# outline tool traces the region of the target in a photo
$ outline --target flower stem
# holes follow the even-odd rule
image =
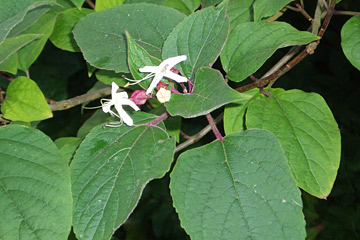
[[[169,115],[169,114],[167,111],[165,112],[161,115],[157,117],[157,118],[150,122],[145,125],[149,126],[155,126],[159,124],[161,122],[167,119]]]
[[[218,140],[223,141],[223,137],[219,131],[217,127],[215,122],[210,113],[205,115],[207,116],[206,117],[209,123],[214,134]]]

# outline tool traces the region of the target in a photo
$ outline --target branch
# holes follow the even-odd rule
[[[215,122],[210,113],[205,115],[207,116],[206,117],[209,123],[214,134],[218,140],[223,141],[223,137],[217,127]]]
[[[89,93],[85,94],[66,100],[60,101],[50,104],[49,105],[49,106],[52,111],[56,111],[65,110],[81,104],[90,101],[94,100],[101,97],[106,96],[111,94],[111,87],[107,87],[107,88],[100,89],[94,92]]]
[[[198,141],[209,132],[211,131],[211,127],[210,124],[208,125],[196,134],[190,137],[189,138],[189,139],[182,143],[177,146],[175,150],[175,153],[180,151],[194,143],[195,143]],[[219,123],[223,119],[224,113],[222,113],[217,117],[215,118],[214,122],[215,124]]]
[[[90,0],[86,0],[86,3],[93,9],[95,9],[95,4]]]
[[[264,86],[272,81],[273,81],[280,77],[291,69],[295,66],[309,54],[313,54],[315,50],[320,42],[320,40],[311,43],[307,45],[305,49],[298,55],[287,64],[281,68],[277,71],[270,75],[260,79],[259,81],[240,87],[236,89],[236,91],[241,92],[245,92],[254,88]],[[336,2],[337,1],[332,1],[330,7],[331,11],[329,11],[319,31],[318,36],[321,38],[326,30],[330,22]]]

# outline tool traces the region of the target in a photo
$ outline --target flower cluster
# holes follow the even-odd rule
[[[101,99],[101,103],[103,111],[119,118],[121,122],[113,123],[109,123],[108,126],[114,127],[119,126],[123,122],[129,126],[133,126],[133,121],[123,108],[122,105],[128,105],[136,111],[140,110],[137,104],[140,105],[144,104],[151,95],[154,89],[158,86],[158,91],[156,95],[157,99],[162,103],[170,101],[171,95],[171,91],[167,89],[167,85],[160,82],[164,77],[166,77],[179,83],[183,83],[188,81],[188,79],[173,72],[172,70],[175,65],[187,59],[186,55],[181,55],[164,60],[159,66],[146,66],[139,69],[139,72],[145,72],[149,74],[142,79],[138,80],[125,79],[132,82],[126,85],[130,85],[137,84],[152,77],[154,77],[150,85],[146,91],[142,90],[137,90],[133,92],[129,100],[127,92],[117,92],[119,87],[116,83],[112,82],[112,90],[111,99]],[[116,113],[110,109],[113,105],[118,113]]]

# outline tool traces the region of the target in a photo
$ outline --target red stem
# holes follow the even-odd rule
[[[209,123],[214,134],[218,140],[223,141],[223,137],[217,127],[215,122],[210,113],[205,115],[207,116],[206,117]]]

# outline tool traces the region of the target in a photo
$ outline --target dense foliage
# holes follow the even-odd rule
[[[358,88],[354,81],[360,78],[360,12],[360,7],[355,0],[292,1],[288,0],[49,0],[0,0],[0,213],[0,239],[241,239],[358,239],[360,234],[359,189],[358,170],[360,120]]]

